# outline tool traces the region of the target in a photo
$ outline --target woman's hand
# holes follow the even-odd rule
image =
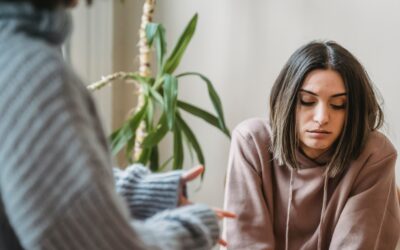
[[[186,172],[182,175],[182,187],[180,192],[179,205],[180,206],[182,206],[187,205],[192,203],[186,198],[183,191],[186,184],[200,176],[204,171],[204,166],[200,165]],[[225,218],[236,218],[236,214],[217,208],[212,208],[214,211],[219,220],[221,220]],[[218,240],[218,244],[225,247],[227,246],[227,242],[221,238]]]

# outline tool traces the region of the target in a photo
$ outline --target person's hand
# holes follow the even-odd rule
[[[185,188],[186,188],[186,184],[191,181],[199,177],[204,171],[204,166],[200,165],[200,166],[195,167],[190,170],[186,172],[182,175],[182,184],[179,197],[179,206],[182,206],[187,205],[192,203],[185,197],[184,187]]]
[[[229,218],[233,219],[237,217],[234,213],[217,208],[213,208],[214,211],[218,218],[219,219],[221,220],[225,218]],[[228,244],[227,243],[224,239],[220,238],[218,241],[218,244],[224,247],[227,247]]]
[[[204,171],[204,166],[199,166],[194,168],[188,171],[182,175],[182,187],[180,192],[179,205],[180,206],[189,205],[187,204],[192,204],[185,196],[183,190],[186,184],[200,176]],[[236,218],[236,216],[234,213],[217,208],[212,208],[219,220],[221,220],[225,218]],[[221,238],[218,240],[218,244],[225,247],[227,246],[227,242]]]

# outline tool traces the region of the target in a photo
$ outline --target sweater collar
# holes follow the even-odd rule
[[[298,162],[301,169],[311,168],[320,167],[324,167],[328,164],[332,157],[332,150],[328,150],[316,158],[314,159],[309,158],[299,147],[296,151],[296,157]]]
[[[24,33],[30,36],[43,39],[53,45],[60,45],[65,41],[71,30],[71,20],[70,13],[64,8],[58,8],[54,10],[39,10],[30,4],[28,3],[0,3],[0,34],[8,31],[12,33]]]

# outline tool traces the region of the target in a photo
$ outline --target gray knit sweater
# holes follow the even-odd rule
[[[65,10],[47,11],[38,11],[28,4],[0,3],[0,249],[118,249],[208,249],[214,245],[218,237],[219,230],[215,214],[204,205],[193,205],[175,209],[177,202],[177,191],[180,185],[180,172],[158,175],[152,174],[140,166],[131,166],[126,171],[114,170],[114,179],[108,147],[92,100],[82,83],[64,63],[57,49],[70,32],[70,16]]]

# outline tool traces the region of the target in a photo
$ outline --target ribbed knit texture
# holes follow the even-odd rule
[[[157,213],[164,210],[177,207],[179,198],[178,196],[181,191],[181,180],[182,171],[176,171],[160,174],[153,174],[146,168],[138,164],[136,164],[129,167],[123,171],[117,168],[113,168],[116,188],[117,192],[124,198],[128,205],[131,213],[131,216],[137,219],[145,219],[152,216]]]
[[[204,205],[197,205],[161,212],[150,218],[154,213],[176,206],[180,174],[153,175],[136,166],[131,167],[126,174],[114,172],[117,178],[117,188],[130,206],[131,212],[116,192],[108,147],[93,101],[83,85],[71,70],[64,64],[58,49],[70,31],[70,16],[65,10],[47,11],[38,11],[28,4],[0,3],[0,195],[0,249],[100,249],[209,249],[217,241],[219,228],[214,213]],[[157,190],[168,195],[166,199],[155,196],[155,200],[149,199]],[[131,215],[136,215],[143,220],[131,221]],[[123,179],[132,180],[133,185],[118,185],[127,182]]]

